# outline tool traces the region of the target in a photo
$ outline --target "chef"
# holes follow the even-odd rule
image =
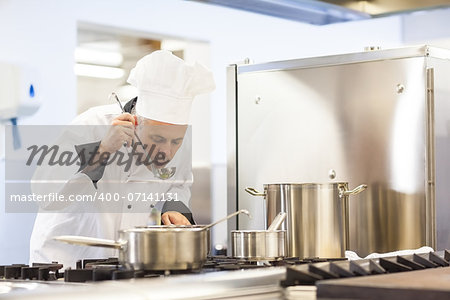
[[[30,242],[30,262],[48,262],[57,261],[67,267],[74,267],[77,260],[89,258],[106,258],[118,255],[115,249],[69,245],[54,241],[53,237],[63,235],[77,235],[114,240],[118,237],[118,230],[157,223],[160,216],[163,224],[187,225],[195,223],[189,205],[192,181],[191,160],[191,129],[188,125],[191,105],[196,95],[211,92],[215,87],[211,72],[200,64],[188,64],[167,50],[155,51],[139,60],[128,78],[128,82],[137,88],[138,96],[124,104],[119,103],[91,108],[77,117],[63,131],[55,147],[30,154],[31,158],[41,158],[32,180],[32,192],[39,195],[57,194],[60,201],[42,201],[36,218]],[[53,162],[59,154],[59,164]]]

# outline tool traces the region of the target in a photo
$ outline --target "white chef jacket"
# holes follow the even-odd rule
[[[191,168],[191,138],[185,138],[181,146],[172,160],[166,167],[176,166],[176,173],[171,179],[163,180],[155,177],[151,171],[144,165],[137,166],[133,164],[129,170],[125,172],[125,166],[120,166],[115,163],[108,164],[105,168],[102,178],[94,185],[91,179],[86,174],[78,172],[79,166],[75,165],[69,167],[45,166],[38,167],[32,179],[32,191],[36,193],[44,193],[56,192],[67,197],[71,195],[91,195],[96,193],[111,196],[116,192],[128,199],[106,205],[97,201],[93,203],[78,202],[58,203],[59,207],[55,212],[53,207],[47,203],[43,204],[36,218],[30,242],[30,262],[49,262],[56,261],[67,267],[75,267],[76,260],[91,258],[106,258],[118,255],[117,250],[99,247],[70,245],[52,240],[53,237],[61,235],[77,235],[114,240],[118,238],[118,231],[136,226],[143,226],[147,225],[150,209],[149,203],[132,201],[137,199],[136,192],[159,197],[163,194],[176,195],[176,199],[189,208],[190,195],[190,188],[193,180]],[[110,125],[113,119],[122,113],[117,104],[92,108],[78,116],[70,125]],[[60,148],[74,150],[74,145],[100,141],[107,126],[89,127],[89,134],[84,130],[78,130],[79,126],[69,126]],[[164,202],[153,202],[161,212]],[[92,205],[104,205],[94,210]],[[121,151],[126,153],[123,147]]]

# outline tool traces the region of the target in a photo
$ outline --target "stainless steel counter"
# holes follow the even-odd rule
[[[285,267],[273,267],[261,269],[228,271],[183,275],[175,275],[167,277],[135,279],[78,284],[74,283],[54,282],[37,282],[18,280],[0,280],[0,299],[62,299],[67,300],[85,298],[94,299],[129,299],[133,300],[164,299],[237,299],[241,298],[250,299],[284,299],[284,289],[279,285],[279,281],[284,279],[286,271]],[[315,289],[308,288],[309,295],[315,298]]]

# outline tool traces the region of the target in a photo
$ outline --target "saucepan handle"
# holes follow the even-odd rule
[[[264,193],[262,193],[251,187],[247,187],[246,186],[245,191],[254,196],[266,196],[266,194]]]
[[[286,217],[286,213],[284,212],[280,212],[274,219],[269,227],[268,227],[267,231],[274,231],[278,230],[281,224],[282,224]]]
[[[351,190],[342,190],[340,191],[340,195],[341,197],[345,196],[354,195],[358,194],[365,190],[367,187],[367,185],[366,184],[362,184],[357,187]]]
[[[119,249],[123,249],[126,243],[124,242],[117,242],[113,240],[94,238],[90,237],[78,236],[67,235],[63,236],[59,236],[53,237],[53,241],[54,240],[70,244],[78,245],[93,246],[99,247]]]

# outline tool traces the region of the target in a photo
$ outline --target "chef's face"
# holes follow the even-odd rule
[[[139,125],[137,128],[137,133],[143,144],[146,145],[146,155],[150,154],[151,161],[156,160],[155,167],[160,168],[165,166],[171,160],[172,160],[182,143],[187,129],[187,125],[181,125],[165,123],[148,119],[141,118]]]

